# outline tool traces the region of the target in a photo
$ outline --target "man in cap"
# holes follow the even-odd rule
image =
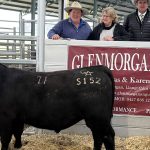
[[[129,33],[131,42],[132,41],[150,41],[150,12],[148,8],[149,4],[150,4],[150,0],[134,0],[133,2],[135,5],[137,9],[136,10],[136,11],[128,15],[124,23],[125,30],[126,29]]]
[[[74,1],[70,7],[66,7],[65,10],[69,15],[69,18],[64,20],[62,20],[55,25],[48,33],[48,38],[51,39],[57,40],[61,38],[65,38],[80,40],[86,40],[88,37],[91,31],[91,29],[87,22],[82,19],[81,17],[89,13],[88,12],[86,9],[82,8],[81,4],[78,2]]]

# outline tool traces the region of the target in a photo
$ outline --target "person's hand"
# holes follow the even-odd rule
[[[53,40],[57,40],[61,38],[60,37],[58,34],[54,34],[52,37]]]
[[[105,41],[114,41],[113,37],[111,36],[106,36],[102,39]]]

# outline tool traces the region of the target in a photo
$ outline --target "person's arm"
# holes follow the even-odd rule
[[[88,36],[89,38],[91,31],[92,33],[92,30],[89,24],[86,22],[86,33],[87,31],[86,39],[84,40],[88,40]]]
[[[54,40],[59,39],[60,39],[60,37],[62,30],[63,22],[62,21],[58,22],[52,29],[50,29],[47,35],[49,39],[56,39]]]
[[[129,39],[129,34],[122,25],[116,25],[116,30],[115,28],[116,32],[115,30],[116,33],[115,33],[113,38],[115,42],[116,41],[128,41]]]
[[[124,20],[124,21],[123,25],[126,31],[128,32],[129,26],[128,27],[129,21],[129,17],[127,15]]]

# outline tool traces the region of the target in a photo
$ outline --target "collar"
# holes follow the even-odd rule
[[[69,18],[68,21],[71,25],[72,24],[75,29],[78,30],[78,29],[86,24],[84,20],[82,19],[80,19],[80,22],[78,27],[77,28],[71,18]]]
[[[138,11],[138,16],[144,15],[145,16],[147,12],[147,11],[143,13],[143,14]]]
[[[104,23],[102,23],[103,29],[108,30],[109,30],[113,27],[115,23],[113,21],[111,25],[112,26],[106,27]]]
[[[80,26],[84,24],[86,23],[84,21],[81,17],[79,25]],[[70,17],[68,20],[68,22],[69,22],[74,25],[74,23]]]

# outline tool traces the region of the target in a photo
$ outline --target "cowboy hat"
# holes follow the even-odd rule
[[[70,11],[70,10],[75,9],[80,9],[82,11],[83,15],[87,15],[88,14],[88,10],[84,9],[79,2],[75,1],[71,4],[71,6],[66,7],[65,10],[68,14]]]
[[[132,0],[132,2],[135,6],[137,4],[138,0]],[[148,4],[149,6],[150,4],[150,0],[147,0]]]

